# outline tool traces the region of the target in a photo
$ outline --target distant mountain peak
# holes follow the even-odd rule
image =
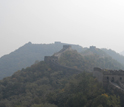
[[[33,43],[29,42],[24,45],[31,45]]]

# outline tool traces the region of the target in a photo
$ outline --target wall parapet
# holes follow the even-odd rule
[[[98,68],[94,68],[93,74],[94,78],[95,76],[100,83],[101,81],[104,87],[105,85],[105,87],[110,85],[114,87],[115,88],[117,88],[122,91],[123,90],[124,92],[124,83],[123,85],[124,81],[124,71],[122,70],[110,70]]]
[[[96,67],[95,66],[94,71],[98,71],[101,72],[105,75],[124,75],[124,70],[115,70],[103,69]]]
[[[77,71],[77,73],[81,72],[79,73],[84,72],[82,70],[70,67],[61,65],[62,64],[59,64],[58,60],[62,53],[66,52],[67,51],[72,50],[71,47],[71,45],[63,45],[63,49],[62,49],[58,52],[56,53],[52,56],[46,56],[44,57],[44,61],[52,65],[53,66],[55,66],[55,68],[59,68],[73,71],[76,73]]]
[[[57,63],[58,61],[58,57],[54,56],[45,56],[44,59],[45,62],[52,62]]]

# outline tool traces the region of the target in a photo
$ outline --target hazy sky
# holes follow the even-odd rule
[[[83,47],[88,47],[92,45],[93,45],[99,48],[105,48],[114,50],[118,52],[120,52],[124,50],[124,0],[0,0],[0,56],[11,52],[28,42],[37,43],[52,43],[55,41],[60,41],[66,43],[80,44]]]

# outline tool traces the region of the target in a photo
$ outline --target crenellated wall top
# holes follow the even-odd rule
[[[95,67],[94,70],[94,71],[98,71],[103,73],[105,75],[124,75],[124,70],[113,70],[103,69]]]

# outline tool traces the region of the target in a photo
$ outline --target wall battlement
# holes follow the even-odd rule
[[[105,75],[124,75],[124,70],[113,70],[103,69],[95,67],[94,70],[94,71],[98,71],[103,73]]]
[[[60,51],[56,53],[52,56],[45,56],[44,59],[45,62],[51,62],[58,63],[58,60],[62,53],[66,52],[67,50],[71,50],[71,45],[63,45],[63,49],[60,50]]]
[[[44,59],[45,62],[52,62],[57,63],[58,61],[58,57],[54,56],[45,56]]]
[[[122,70],[111,70],[103,69],[95,67],[93,71],[93,76],[97,78],[99,82],[101,82],[103,86],[110,86],[115,88],[119,90],[124,92],[124,71]],[[45,56],[44,59],[45,62],[49,63],[57,68],[58,68],[74,71],[76,74],[76,72],[80,73],[84,71],[77,69],[75,69],[70,67],[64,66],[59,64],[58,61],[59,57],[65,52],[69,50],[69,51],[71,50],[71,46],[69,45],[64,45],[63,48],[64,49],[62,49],[58,52],[56,53],[52,56]]]
[[[124,71],[122,70],[110,70],[98,68],[94,68],[93,75],[93,76],[97,78],[98,81],[102,83],[102,85],[106,87],[107,86],[112,85],[116,88],[123,90],[124,90]]]
[[[63,45],[63,49],[62,49],[58,52],[53,55],[54,56],[58,57],[59,58],[64,52],[72,50],[71,45]]]
[[[50,64],[51,65],[55,66],[56,68],[65,69],[70,71],[70,70],[75,73],[79,73],[84,72],[82,70],[70,67],[61,65],[62,64],[59,64],[58,60],[62,53],[63,53],[69,50],[72,50],[70,45],[65,45],[64,44],[63,49],[56,53],[52,56],[46,56],[44,57],[44,61]]]

